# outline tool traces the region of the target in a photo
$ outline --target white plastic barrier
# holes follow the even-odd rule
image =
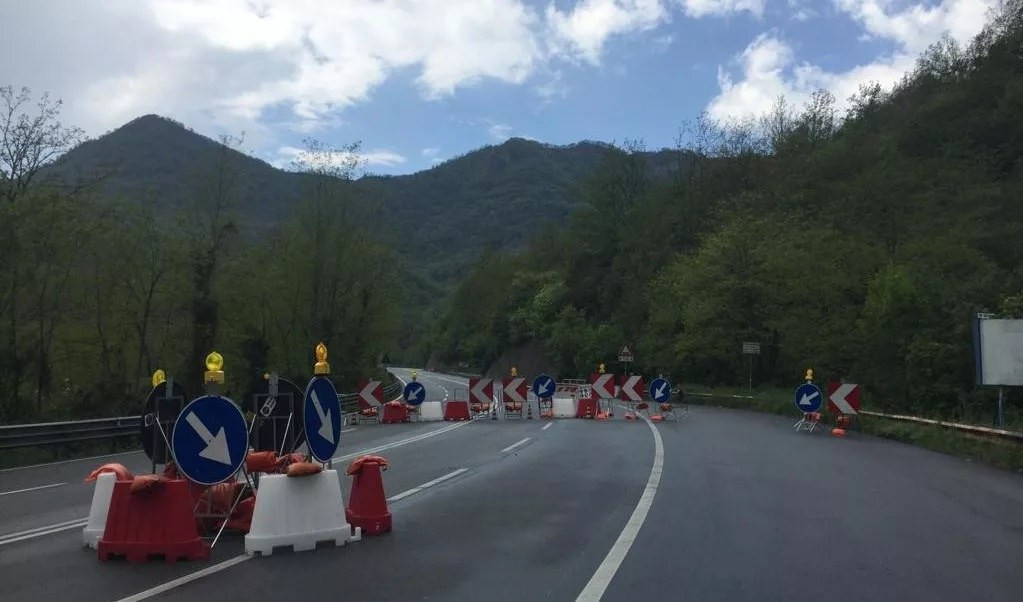
[[[116,478],[115,473],[100,473],[94,486],[94,492],[87,524],[83,530],[83,544],[96,550],[98,541],[104,533],[106,521]]]
[[[442,402],[438,401],[426,401],[419,405],[419,420],[424,421],[439,421],[443,420],[443,415]]]
[[[314,550],[318,542],[332,541],[338,546],[361,539],[361,529],[357,527],[354,532],[346,519],[342,493],[337,470],[325,470],[318,474],[300,477],[288,477],[284,475],[265,475],[260,478],[250,531],[245,537],[244,546],[246,554],[272,555],[274,547],[291,546],[295,552]]]
[[[553,398],[553,413],[555,418],[574,418],[576,414],[576,403],[574,399],[570,398]]]

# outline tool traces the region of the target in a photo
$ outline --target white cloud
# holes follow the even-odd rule
[[[915,4],[897,12],[888,10],[893,3],[889,0],[836,0],[837,7],[863,25],[869,34],[896,42],[905,52],[918,54],[946,33],[961,43],[968,43],[986,23],[988,11],[995,6],[997,0],[945,0],[939,4],[931,6]]]
[[[558,9],[551,0],[131,0],[86,3],[76,0],[49,0],[45,2],[18,2],[6,7],[5,22],[18,24],[3,31],[7,47],[20,49],[18,53],[0,53],[0,70],[6,81],[66,99],[65,118],[95,136],[148,112],[169,116],[211,136],[245,131],[249,142],[271,152],[279,146],[282,130],[306,134],[340,125],[339,114],[349,105],[368,101],[377,88],[396,73],[413,72],[422,97],[440,98],[484,80],[536,86],[537,93],[548,100],[565,94],[557,63],[566,60],[599,63],[611,37],[652,30],[669,21],[673,12],[701,16],[759,10],[763,0],[574,0]],[[534,81],[553,73],[551,82]]]
[[[300,161],[306,163],[315,168],[342,167],[350,165],[354,158],[359,165],[380,166],[393,166],[405,163],[407,159],[396,152],[380,149],[354,153],[343,151],[336,151],[309,153],[303,149],[286,145],[277,148],[277,159],[270,162],[278,168],[291,168],[294,162]]]
[[[421,150],[421,153],[424,158],[429,159],[433,163],[438,163],[442,161],[439,155],[440,149],[436,147],[429,147]]]
[[[766,0],[675,0],[684,7],[684,11],[689,17],[721,16],[732,13],[748,12],[758,17],[762,16]]]
[[[551,41],[553,52],[581,59],[592,64],[599,64],[605,43],[613,35],[634,31],[643,31],[653,29],[669,18],[668,7],[660,0],[583,0],[569,11],[562,11],[552,4],[547,6],[546,17],[553,36]]]
[[[838,7],[863,25],[867,33],[893,42],[896,48],[893,52],[881,55],[867,63],[839,72],[828,71],[808,62],[797,62],[792,47],[774,33],[765,33],[758,36],[736,58],[742,75],[735,79],[721,66],[718,71],[719,94],[707,106],[710,116],[719,119],[759,115],[768,111],[777,98],[783,95],[793,104],[799,105],[806,101],[814,90],[824,88],[834,93],[839,110],[846,108],[849,97],[858,91],[861,84],[875,82],[889,89],[913,68],[919,53],[946,33],[965,44],[981,30],[986,21],[986,13],[995,0],[947,0],[936,6],[913,5],[899,11],[889,10],[890,3],[886,0],[836,0]]]
[[[544,105],[556,98],[563,98],[567,96],[568,91],[568,87],[563,81],[563,74],[561,70],[556,70],[551,73],[549,80],[537,86],[535,89],[536,94],[540,97]]]
[[[513,128],[507,124],[499,123],[494,123],[489,126],[488,131],[489,135],[497,142],[502,142],[510,138]]]

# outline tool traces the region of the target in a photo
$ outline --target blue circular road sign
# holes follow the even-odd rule
[[[669,401],[671,397],[671,390],[670,383],[665,379],[659,377],[650,382],[649,392],[650,398],[657,403],[665,403]]]
[[[805,413],[817,411],[821,407],[823,400],[823,396],[820,388],[811,383],[804,383],[797,388],[795,392],[795,405],[800,411]]]
[[[245,419],[239,407],[230,399],[213,394],[195,399],[182,409],[175,423],[171,438],[173,456],[177,467],[184,476],[198,484],[213,485],[226,481],[239,471],[244,462],[248,449],[248,431]]]
[[[319,462],[325,463],[331,460],[340,442],[341,426],[341,408],[336,389],[330,379],[324,376],[314,376],[307,385],[304,396],[303,417],[305,436],[310,453]]]
[[[532,390],[535,396],[539,399],[553,398],[556,388],[556,384],[553,378],[545,374],[541,374],[535,378],[532,384]]]
[[[426,393],[424,385],[417,381],[410,381],[405,387],[403,391],[403,399],[410,405],[417,406],[424,402],[426,397]]]

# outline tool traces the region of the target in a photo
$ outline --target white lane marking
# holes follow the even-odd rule
[[[527,437],[502,449],[499,453],[504,453],[509,452],[523,445],[532,439],[531,437]]]
[[[468,468],[460,468],[428,482],[403,492],[387,498],[387,502],[395,502],[413,495],[443,482],[456,477],[468,471]]]
[[[332,458],[332,460],[345,460],[354,458],[361,455],[374,453],[402,446],[429,438],[436,436],[467,425],[474,421],[463,421],[419,435],[414,436],[391,443]]]
[[[664,451],[662,438],[657,428],[646,416],[638,414],[647,424],[653,434],[655,445],[654,460],[647,483],[634,511],[622,531],[605,558],[575,601],[599,601],[614,577],[628,553],[638,534],[647,516],[659,486],[663,469]]]
[[[552,426],[553,426],[553,423],[551,422],[549,423],[548,423],[541,428],[541,430],[546,430]]]
[[[196,572],[165,583],[131,596],[120,599],[118,602],[136,602],[150,598],[206,576],[223,570],[239,564],[255,557],[242,554]]]
[[[88,521],[88,517],[69,521],[11,534],[0,536],[0,546],[15,542],[51,534],[78,527],[84,527]],[[379,446],[333,458],[333,460],[345,460],[354,458],[361,455],[373,453],[409,444],[439,435],[472,423],[472,421],[460,422],[430,432],[400,440],[392,443]]]
[[[160,585],[131,596],[120,599],[116,602],[139,602],[171,590],[204,577],[229,568],[256,557],[242,554],[217,564]],[[388,502],[394,502],[410,496],[467,472],[468,468],[461,468],[387,499]]]
[[[103,459],[121,456],[130,456],[143,453],[142,449],[134,451],[128,451],[87,457],[67,460],[44,463],[0,469],[0,473],[11,472],[21,470],[51,466],[66,464],[76,462],[84,462],[92,460]]]
[[[65,482],[59,482],[61,483],[56,483],[34,487],[21,489],[3,492],[0,492],[0,497],[8,495],[39,490],[62,486],[68,484]]]
[[[0,536],[0,546],[55,533],[67,530],[84,527],[88,522],[88,518],[84,519],[75,519],[18,532],[7,534]]]
[[[352,432],[358,430],[357,428],[347,428],[349,429],[345,429],[341,430],[341,433],[345,433]]]

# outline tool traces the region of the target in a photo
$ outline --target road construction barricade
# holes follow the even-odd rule
[[[337,547],[361,539],[361,530],[350,525],[343,513],[343,498],[337,470],[324,470],[320,463],[295,463],[286,474],[272,474],[261,477],[250,529],[244,540],[245,554],[271,555],[275,548],[290,547],[294,552],[314,550],[319,542],[333,542]]]
[[[793,427],[798,431],[805,430],[812,433],[820,424],[822,420],[822,413],[814,411],[816,412],[805,412],[799,421]]]
[[[456,387],[451,390],[452,398],[443,403],[443,419],[446,421],[456,421],[469,420],[470,418],[468,395],[468,388]]]
[[[554,396],[550,401],[550,407],[551,417],[558,418],[572,418],[576,417],[578,400],[589,396],[589,388],[579,384],[582,381],[565,380],[567,381],[557,383],[556,390]]]
[[[389,424],[409,422],[410,418],[407,404],[400,400],[393,400],[383,404],[383,414],[380,419],[381,424]]]

